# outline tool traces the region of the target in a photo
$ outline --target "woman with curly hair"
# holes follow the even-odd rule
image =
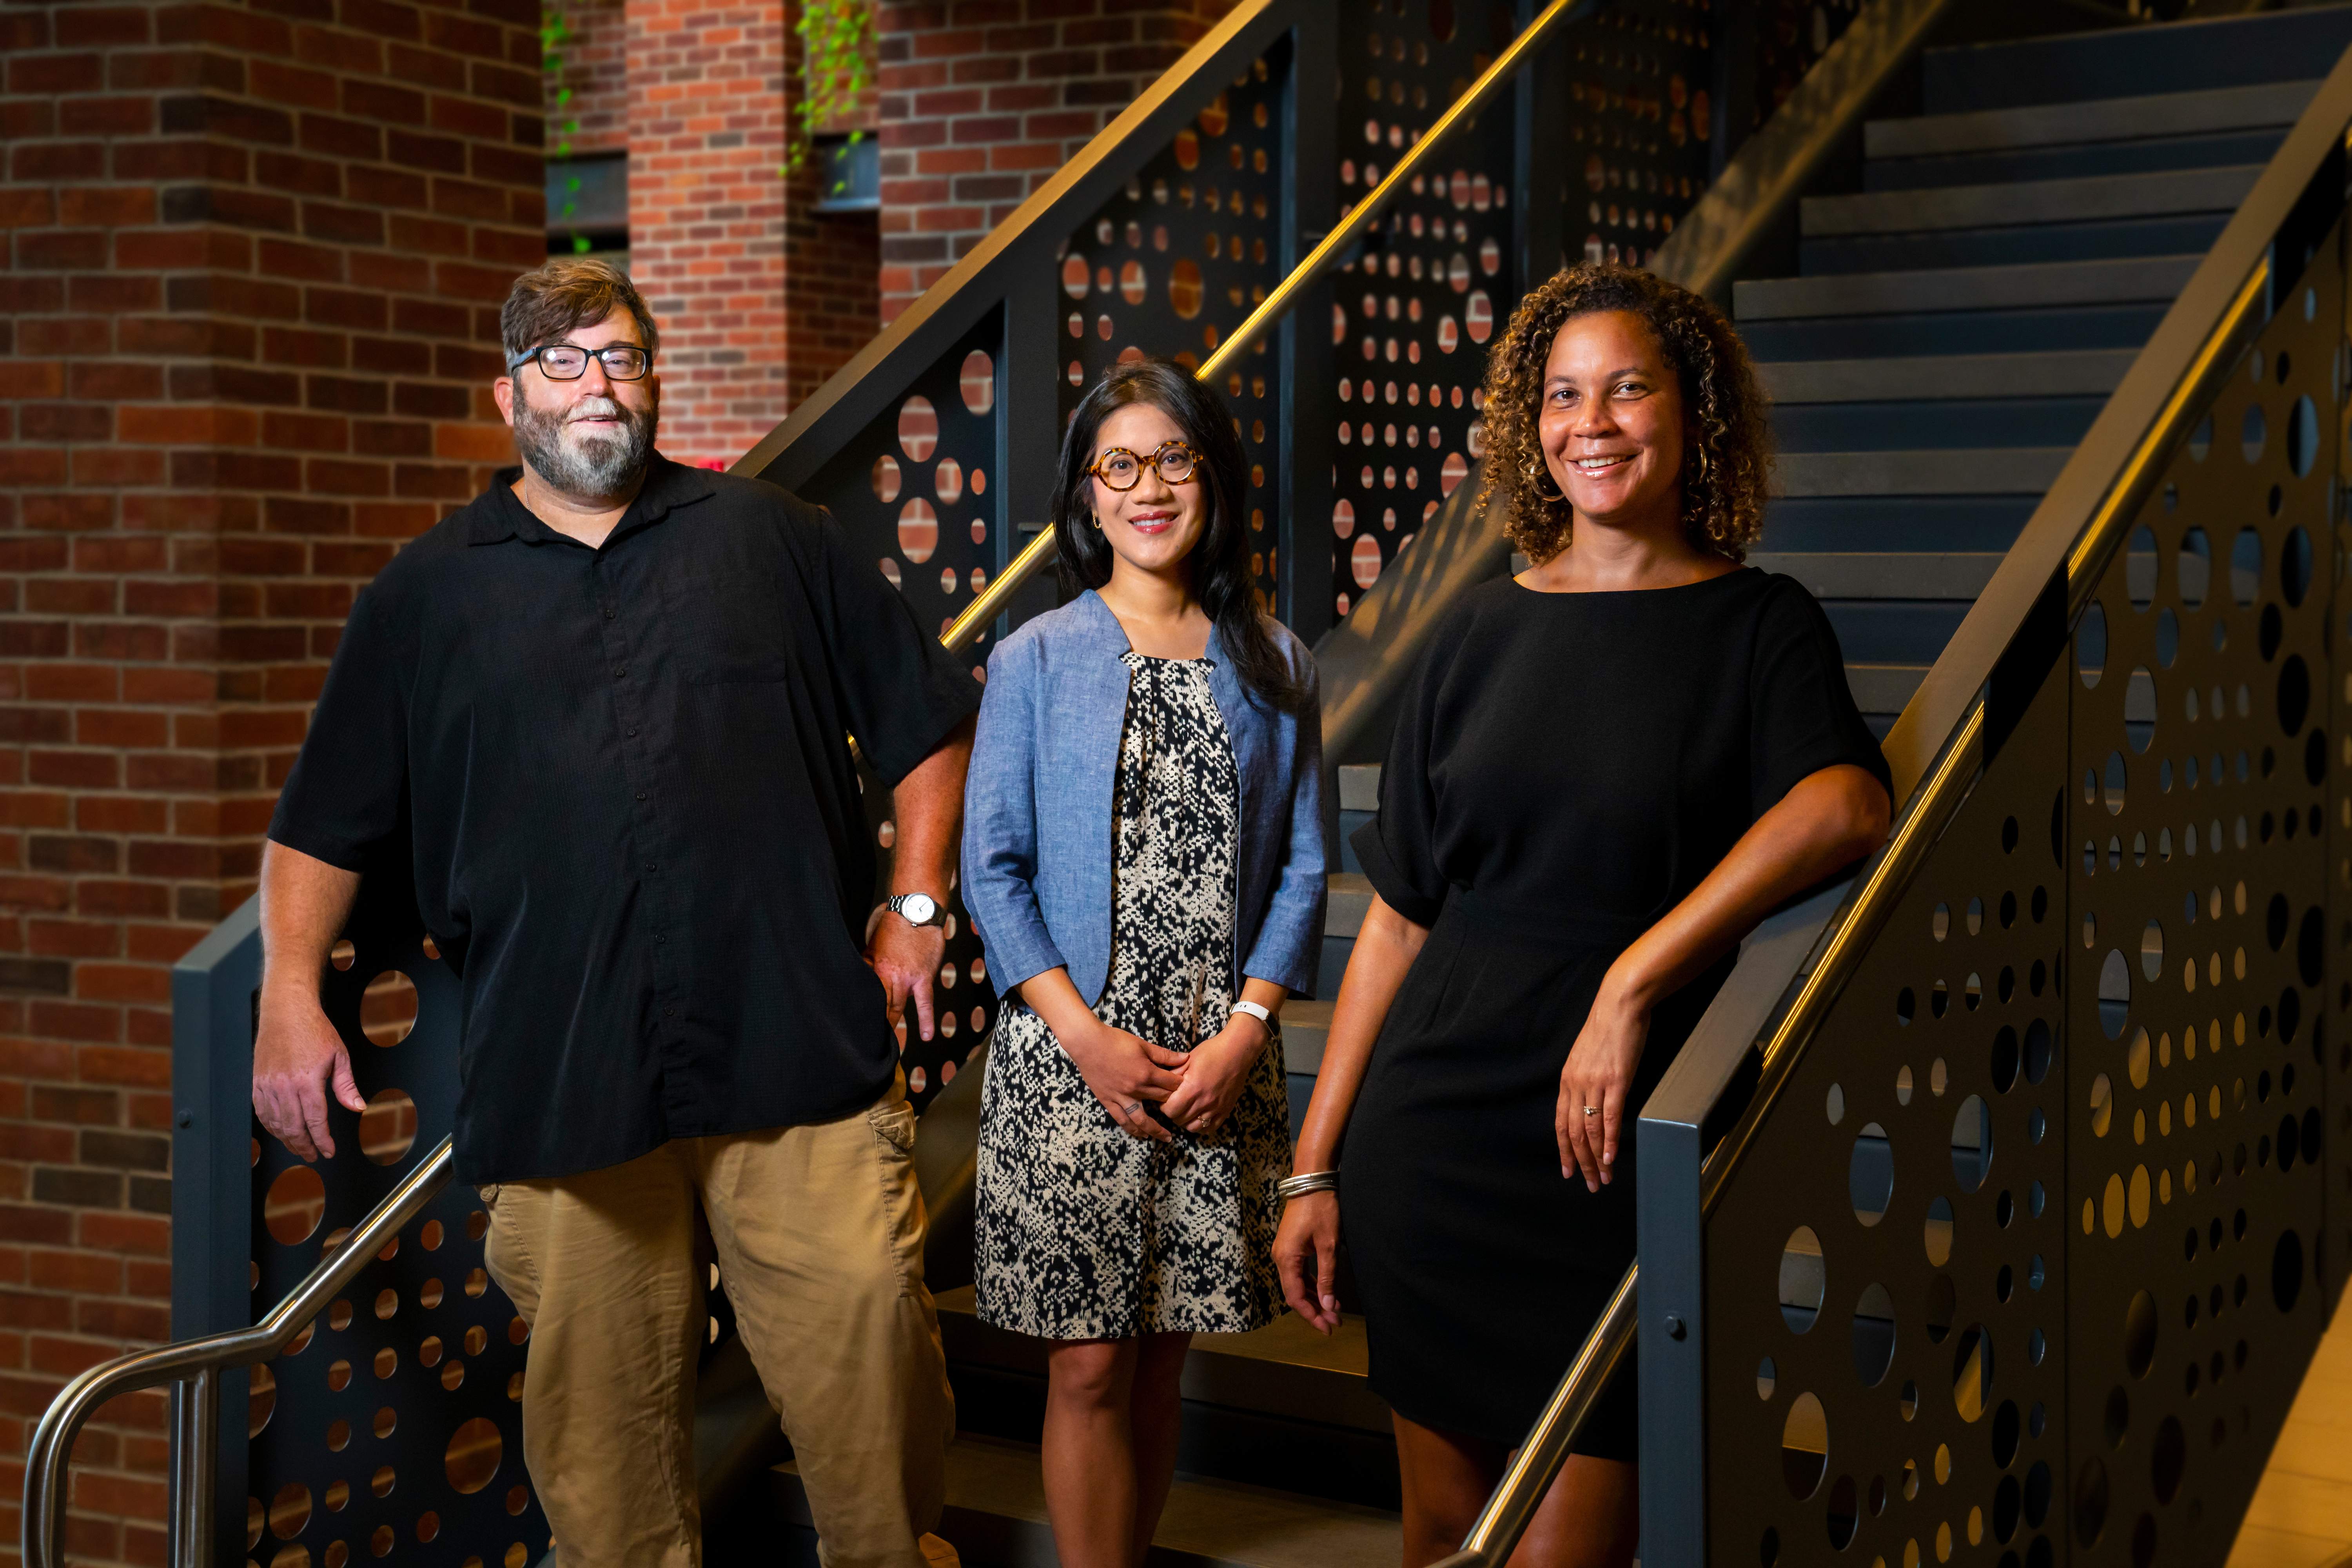
[[[1798,583],[1741,565],[1759,530],[1770,467],[1764,402],[1743,346],[1721,314],[1691,292],[1633,268],[1586,264],[1558,274],[1524,300],[1485,376],[1486,488],[1508,501],[1508,531],[1533,566],[1469,594],[1432,644],[1407,692],[1382,779],[1379,816],[1353,840],[1376,894],[1347,971],[1293,1164],[1298,1173],[1340,1172],[1336,1188],[1291,1199],[1275,1248],[1289,1303],[1326,1332],[1337,1322],[1333,1257],[1343,1226],[1370,1337],[1370,1383],[1391,1404],[1403,1484],[1406,1568],[1454,1551],[1634,1256],[1632,1119],[1721,984],[1741,938],[1765,912],[1873,850],[1889,825],[1889,773],[1849,693],[1834,632]],[[1546,1568],[1630,1563],[1637,1542],[1635,1376],[1628,1365],[1595,1410],[1517,1558]]]

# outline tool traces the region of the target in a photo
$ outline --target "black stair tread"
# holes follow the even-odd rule
[[[1348,1314],[1331,1336],[1324,1337],[1294,1314],[1286,1314],[1265,1328],[1244,1334],[1195,1334],[1182,1381],[1187,1400],[1385,1435],[1392,1430],[1387,1407],[1370,1389],[1366,1381],[1368,1352],[1362,1319]],[[982,1366],[1043,1376],[1045,1368],[1045,1342],[982,1325],[976,1317],[972,1286],[937,1294],[942,1336],[950,1363]]]
[[[1796,578],[1818,599],[1971,600],[1979,595],[2003,558],[1999,552],[1915,551],[1864,552],[1760,552],[1749,554],[1748,564]]]
[[[1773,319],[1892,315],[2163,301],[2174,299],[2202,260],[2201,256],[2158,256],[1913,270],[1834,274],[1814,277],[1744,280],[1735,284],[1735,315],[1741,323]]]
[[[1849,686],[1858,708],[1865,714],[1899,714],[1924,679],[1928,668],[1924,665],[1862,664],[1850,662],[1845,666]]]
[[[2171,214],[2235,211],[2263,173],[2260,163],[2214,167],[1986,184],[1932,187],[1805,198],[1801,205],[1801,227],[1806,237],[2052,225]]]
[[[1990,496],[1939,495],[1899,498],[1874,497],[1784,498],[1773,502],[1766,521],[1766,542],[1774,550],[1793,552],[1865,552],[1893,548],[2003,552],[2013,545],[2041,498],[2034,495]]]
[[[1293,1000],[1285,1005],[1282,1015],[1284,1057],[1286,1074],[1312,1076],[1319,1072],[1334,1005],[1332,1000]]]
[[[1865,127],[1866,154],[1873,159],[1934,157],[1963,153],[2033,148],[2129,140],[2183,137],[2201,133],[2292,125],[2316,92],[2318,79],[2095,100],[1871,121]]]
[[[1333,872],[1327,875],[1327,916],[1325,931],[1327,935],[1352,938],[1359,934],[1363,918],[1368,913],[1373,890],[1369,879],[1360,873]]]
[[[2307,79],[2334,61],[2352,40],[2352,6],[2325,5],[2258,15],[2119,27],[2024,39],[1930,49],[1922,58],[1924,109],[1938,113]]]
[[[1895,316],[1813,317],[1740,322],[1741,333],[1758,362],[2079,349],[2126,348],[2137,352],[2161,321],[2169,301],[1959,312],[1923,312]]]
[[[1759,376],[1775,405],[1794,405],[2108,395],[2118,385],[2139,351],[2126,348],[2008,353],[1773,362],[1758,366]]]
[[[1791,497],[1858,496],[1995,496],[2045,493],[2074,449],[2069,447],[1783,453],[1777,460],[1773,495]]]

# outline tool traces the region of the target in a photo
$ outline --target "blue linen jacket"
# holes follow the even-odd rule
[[[990,978],[1003,995],[1037,973],[1063,966],[1088,1006],[1097,1005],[1108,979],[1111,942],[1114,782],[1129,695],[1128,637],[1108,607],[1090,589],[1070,604],[1024,624],[992,651],[968,779],[961,869],[963,900],[983,942]],[[1238,779],[1239,830],[1234,987],[1249,975],[1312,995],[1324,923],[1326,886],[1320,799],[1320,720],[1315,700],[1296,715],[1252,703],[1213,635],[1210,685],[1233,747]],[[1268,621],[1268,632],[1314,694],[1317,673],[1311,654],[1287,628]]]

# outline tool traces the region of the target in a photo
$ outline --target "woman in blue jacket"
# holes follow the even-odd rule
[[[1173,1474],[1181,1407],[1178,1379],[1191,1334],[1263,1327],[1283,1309],[1270,1253],[1288,1165],[1286,1096],[1276,1016],[1285,998],[1312,987],[1325,900],[1316,670],[1304,646],[1256,607],[1247,532],[1245,463],[1231,416],[1215,395],[1173,363],[1149,360],[1117,367],[1084,396],[1066,437],[1053,510],[1067,605],[1025,624],[992,653],[967,791],[962,888],[994,982],[1008,999],[987,1059],[978,1159],[977,1306],[982,1321],[1051,1341],[1044,1465],[1047,1505],[1064,1568],[1129,1568],[1141,1562]]]

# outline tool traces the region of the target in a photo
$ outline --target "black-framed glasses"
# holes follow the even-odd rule
[[[645,349],[632,345],[614,345],[593,353],[575,345],[562,343],[539,346],[509,360],[508,367],[509,374],[536,360],[543,375],[551,380],[565,381],[582,378],[592,356],[601,363],[608,379],[618,382],[640,380],[649,369],[650,356]]]
[[[1087,471],[1112,489],[1123,492],[1131,489],[1140,481],[1148,460],[1125,448],[1113,448],[1105,451]],[[1164,483],[1179,486],[1192,479],[1199,456],[1184,442],[1172,440],[1163,444],[1149,459],[1147,465],[1154,469]]]

